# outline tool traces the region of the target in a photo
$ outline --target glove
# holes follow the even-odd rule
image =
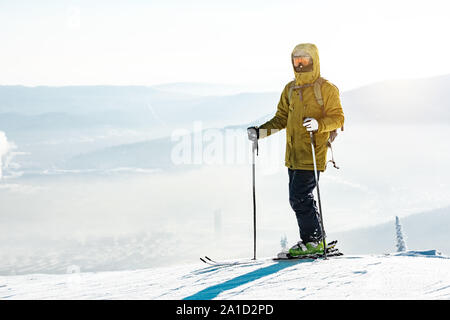
[[[247,128],[248,138],[250,141],[254,142],[258,140],[259,138],[259,128],[254,126],[252,127]]]
[[[305,118],[303,124],[303,125],[306,129],[309,132],[313,132],[318,130],[319,125],[317,120],[313,118]]]

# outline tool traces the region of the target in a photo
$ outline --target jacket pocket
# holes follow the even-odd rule
[[[326,145],[329,137],[329,132],[324,132],[320,133],[316,133],[314,134],[316,146],[321,146]]]

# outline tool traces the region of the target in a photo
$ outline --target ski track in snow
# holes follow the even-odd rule
[[[273,261],[268,258],[255,261],[240,260],[246,264],[230,266],[207,266],[202,263],[163,268],[155,268],[142,270],[67,274],[60,275],[36,274],[0,277],[0,299],[200,299],[204,300],[213,299],[340,299],[450,299],[450,258],[440,255],[434,250],[428,251],[412,251],[387,255],[348,256],[336,257],[326,260]]]

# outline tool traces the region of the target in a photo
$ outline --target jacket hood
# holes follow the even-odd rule
[[[311,56],[313,61],[313,70],[309,72],[296,72],[294,68],[296,86],[297,85],[303,85],[313,83],[320,77],[320,64],[318,51],[317,47],[313,44],[309,43],[303,43],[305,44],[300,44],[296,46],[292,52],[291,57],[291,63],[293,55],[294,56],[307,54]]]

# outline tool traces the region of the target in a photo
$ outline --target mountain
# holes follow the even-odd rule
[[[415,214],[400,218],[403,231],[406,236],[406,243],[408,247],[423,250],[437,247],[439,251],[446,254],[450,254],[450,244],[448,240],[448,227],[450,224],[450,207]],[[362,228],[334,234],[329,236],[339,240],[340,247],[345,252],[351,252],[352,254],[375,253],[381,253],[390,251],[395,249],[395,233],[394,216],[391,222],[382,224],[366,228]]]
[[[71,170],[74,169],[90,169],[105,170],[117,168],[143,168],[166,169],[175,167],[171,160],[171,150],[175,144],[169,137],[159,139],[127,144],[104,148],[91,152],[75,156],[60,163],[59,166],[63,169]]]
[[[172,130],[181,126],[190,127],[194,121],[201,121],[206,126],[217,125],[224,126],[237,122],[247,122],[273,111],[278,99],[278,93],[244,93],[222,96],[193,96],[182,93],[161,91],[150,87],[130,86],[83,86],[61,87],[40,87],[0,86],[0,128],[8,134],[17,132],[58,130],[62,132],[72,129],[84,128],[109,127],[141,129],[152,128],[156,126],[165,127]]]
[[[226,299],[249,300],[284,299],[288,300],[351,299],[450,299],[450,259],[434,250],[427,251],[411,251],[395,254],[347,256],[331,258],[327,261],[315,260],[304,260],[275,262],[268,258],[253,260],[245,259],[237,260],[239,264],[222,266],[206,265],[201,262],[170,267],[110,272],[82,273],[77,265],[68,266],[66,275],[31,274],[18,276],[0,276],[0,299],[99,299],[198,300]]]
[[[127,110],[131,112],[137,108],[141,108],[147,102],[152,101],[156,102],[161,101],[176,101],[185,98],[185,96],[172,93],[168,94],[145,86],[72,86],[56,87],[38,86],[34,87],[16,86],[0,86],[0,113],[12,112],[29,115],[33,115],[54,112],[65,112],[75,114],[82,114],[101,111],[123,110]]]
[[[450,120],[450,92],[448,89],[450,86],[450,75],[446,75],[425,79],[385,81],[369,85],[349,91],[341,93],[342,103],[346,117],[346,122],[351,123],[365,123],[369,122],[376,123],[443,123],[448,124]]]
[[[248,92],[247,87],[243,86],[236,85],[218,84],[204,83],[182,82],[176,83],[169,83],[152,86],[152,88],[156,89],[163,92],[175,93],[180,94],[180,93],[193,96],[215,96],[232,95],[245,92]]]
[[[186,165],[191,169],[200,167],[192,163],[184,165],[175,164],[171,158],[174,147],[179,144],[182,138],[173,140],[170,136],[162,138],[126,144],[122,144],[110,147],[99,149],[95,151],[81,154],[60,162],[56,166],[66,169],[91,169],[108,170],[121,167],[136,168],[169,169],[186,169]],[[234,141],[238,141],[242,145],[248,145],[248,140],[246,134],[246,128],[255,123],[255,121],[244,124],[229,126],[222,128],[213,129],[226,138],[225,132],[230,129],[240,134],[233,137]],[[190,133],[183,136],[189,141],[193,142],[197,139],[195,133]],[[266,116],[256,120],[257,124],[267,120],[271,116]],[[203,130],[200,134],[201,139],[204,139],[205,132],[209,130]],[[208,145],[213,142],[204,142],[202,152]],[[191,148],[192,155],[194,153],[193,147]]]
[[[56,129],[62,131],[66,129],[105,126],[133,128],[145,128],[163,125],[172,128],[191,125],[193,121],[201,121],[207,126],[223,126],[254,121],[256,118],[275,113],[280,93],[285,84],[280,84],[280,92],[243,92],[239,86],[199,83],[174,83],[151,86],[82,86],[48,87],[0,86],[0,130],[17,132]],[[450,93],[447,89],[450,85],[450,75],[424,79],[387,81],[369,85],[342,93],[341,97],[346,117],[346,123],[448,123],[450,119]]]

